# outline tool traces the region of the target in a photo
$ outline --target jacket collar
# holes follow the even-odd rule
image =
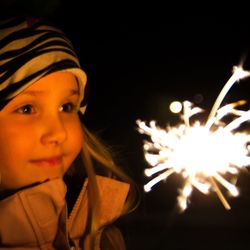
[[[87,191],[88,181],[84,182],[83,187],[69,217],[67,215],[67,208],[65,198],[67,189],[65,184],[62,179],[54,179],[30,188],[22,190],[5,199],[0,202],[0,245],[10,246],[27,246],[32,247],[49,245],[58,237],[61,239],[68,236],[73,239],[82,237],[85,231],[87,222],[88,195]],[[105,177],[97,176],[98,187],[100,192],[101,224],[104,225],[114,220],[120,216],[129,189],[129,185],[125,183]]]

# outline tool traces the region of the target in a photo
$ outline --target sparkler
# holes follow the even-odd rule
[[[247,102],[242,100],[232,103],[220,107],[222,102],[230,88],[239,80],[250,76],[250,71],[243,70],[242,67],[234,67],[233,74],[223,87],[214,104],[211,110],[207,120],[203,125],[198,119],[191,123],[190,118],[204,110],[194,106],[190,101],[183,101],[183,114],[181,117],[183,121],[180,125],[173,127],[169,126],[162,128],[156,125],[156,121],[150,121],[148,126],[145,121],[137,120],[138,127],[138,131],[143,134],[150,136],[151,141],[145,141],[143,146],[146,161],[152,166],[144,170],[147,177],[155,176],[143,187],[146,192],[150,191],[153,186],[161,181],[165,180],[174,173],[179,174],[184,178],[184,184],[177,197],[178,205],[182,211],[186,209],[190,200],[190,197],[194,188],[205,194],[215,191],[226,210],[231,208],[219,186],[223,187],[233,196],[239,196],[239,189],[231,182],[226,179],[226,174],[236,177],[240,169],[250,165],[249,146],[250,136],[248,133],[239,131],[240,126],[245,122],[250,120],[250,110],[245,111],[236,108],[243,105]],[[228,123],[224,122],[223,119],[230,116],[235,117]]]

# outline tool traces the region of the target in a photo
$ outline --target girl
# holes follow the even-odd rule
[[[0,249],[98,249],[125,249],[124,240],[119,230],[112,223],[119,217],[130,210],[134,199],[132,182],[114,163],[109,152],[81,123],[80,118],[86,108],[86,76],[80,65],[71,43],[62,31],[45,21],[29,18],[18,17],[3,22],[0,27]]]

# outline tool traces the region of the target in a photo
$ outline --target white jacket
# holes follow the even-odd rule
[[[67,188],[62,179],[54,179],[32,187],[20,191],[0,201],[0,249],[36,250],[41,249],[45,250],[52,249],[62,250],[73,249],[81,249],[88,250],[88,236],[86,231],[88,212],[88,196],[87,191],[88,185],[86,180],[84,184],[77,200],[69,216],[68,215],[65,197]],[[105,177],[97,176],[97,181],[100,193],[101,223],[103,225],[110,223],[120,216],[129,188],[129,184],[125,183]],[[120,231],[114,227],[107,228],[105,233],[108,237],[103,237],[104,233],[101,231],[95,243],[95,249],[99,250],[114,249],[108,247],[108,240],[111,234],[115,237],[112,240],[118,244],[115,250],[125,249],[125,245]]]

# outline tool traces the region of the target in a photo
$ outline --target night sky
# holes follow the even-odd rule
[[[148,179],[144,177],[143,170],[148,166],[143,156],[142,146],[145,136],[138,133],[135,122],[138,118],[146,121],[157,120],[161,126],[168,124],[173,125],[181,121],[179,116],[169,112],[169,104],[174,100],[188,100],[209,111],[219,92],[231,75],[233,66],[238,65],[243,57],[245,69],[250,69],[250,55],[248,51],[250,47],[250,22],[245,18],[194,15],[169,17],[170,10],[156,12],[148,7],[148,12],[139,12],[127,7],[124,14],[120,8],[97,13],[94,9],[89,10],[87,6],[79,8],[76,1],[53,1],[27,1],[21,9],[29,13],[50,18],[62,28],[71,40],[79,56],[81,63],[87,74],[90,88],[88,106],[85,117],[86,125],[103,139],[114,151],[118,163],[134,178],[142,192],[141,204],[135,212],[121,220],[120,225],[125,237],[128,250],[223,249],[248,249],[250,245],[248,237],[250,233],[250,176],[248,170],[240,174],[238,184],[242,195],[237,198],[227,198],[232,208],[227,212],[215,194],[205,196],[197,191],[193,193],[190,206],[182,215],[176,211],[176,198],[182,185],[182,179],[175,175],[166,182],[158,185],[149,193],[145,193],[141,190]],[[250,79],[242,81],[231,89],[224,101],[227,103],[241,99],[249,100]],[[3,9],[10,13],[20,11],[20,3],[16,1],[7,1]],[[11,3],[13,7],[10,11]]]

